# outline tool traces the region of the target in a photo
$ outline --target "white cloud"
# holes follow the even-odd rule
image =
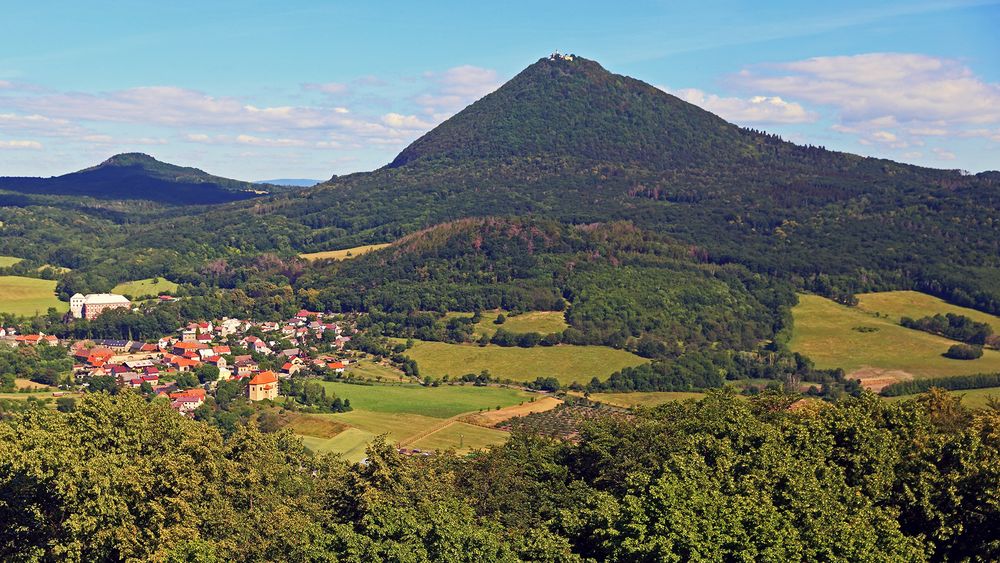
[[[383,123],[391,127],[403,129],[420,129],[425,130],[433,127],[433,124],[427,122],[414,115],[404,115],[397,113],[389,113],[380,117]]]
[[[755,66],[740,72],[732,79],[736,85],[751,91],[787,97],[830,110],[835,123],[831,128],[838,132],[857,135],[860,144],[873,144],[899,149],[923,144],[923,138],[932,137],[942,142],[957,138],[976,136],[973,131],[992,131],[989,125],[1000,124],[1000,83],[991,83],[976,75],[970,68],[956,60],[911,53],[870,53],[850,56],[818,57],[800,61]],[[944,149],[931,149],[938,159],[948,159],[952,152]],[[992,134],[979,135],[996,140]]]
[[[930,150],[933,152],[939,160],[945,160],[949,161],[954,160],[957,158],[955,153],[945,149],[935,147]]]
[[[351,89],[347,84],[334,82],[328,83],[307,83],[302,85],[303,89],[309,91],[316,91],[330,95],[345,94]]]
[[[261,138],[244,134],[236,136],[236,143],[258,146],[275,147],[296,147],[303,146],[307,143],[301,140],[280,138],[279,139]]]
[[[36,141],[30,140],[0,140],[0,149],[24,149],[39,150],[43,148],[42,144]]]
[[[425,92],[417,96],[414,101],[422,108],[423,113],[433,117],[435,121],[443,120],[499,87],[503,83],[495,70],[469,65],[462,65],[439,73],[425,72],[423,76],[430,84],[430,88]]]
[[[723,97],[692,88],[676,90],[661,88],[665,91],[720,116],[727,120],[739,123],[803,123],[816,121],[819,117],[816,113],[808,111],[798,103],[787,101],[777,96],[754,96],[749,98]]]

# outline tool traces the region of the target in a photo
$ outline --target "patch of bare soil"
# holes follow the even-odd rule
[[[546,412],[555,408],[563,402],[559,399],[549,396],[538,399],[533,402],[526,402],[520,405],[516,405],[496,410],[469,414],[460,418],[461,421],[471,424],[491,428],[502,422],[518,416],[523,416],[534,413]]]
[[[905,371],[881,368],[865,367],[849,373],[848,377],[852,379],[860,379],[862,386],[877,393],[887,386],[894,383],[914,379],[913,375]]]

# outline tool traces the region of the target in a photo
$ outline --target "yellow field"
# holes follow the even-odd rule
[[[494,322],[501,311],[484,311],[482,315],[482,320],[473,326],[473,332],[477,337],[483,334],[492,337],[498,328],[503,328],[508,331],[518,333],[536,332],[543,335],[551,333],[560,333],[568,328],[563,311],[531,311],[510,317],[508,312],[503,312],[506,318],[505,323],[498,325]],[[450,315],[465,316],[471,316],[471,313],[454,313]]]
[[[595,377],[603,379],[625,367],[636,366],[649,361],[626,351],[602,346],[578,346],[562,345],[550,347],[538,346],[531,348],[489,346],[483,347],[473,344],[452,344],[437,342],[417,341],[414,346],[404,353],[417,362],[421,375],[458,377],[471,373],[477,374],[487,369],[493,377],[518,381],[533,381],[538,377],[556,377],[562,384],[567,385],[575,381],[585,384]]]
[[[163,278],[158,278],[156,283],[153,282],[154,277],[145,279],[121,283],[116,286],[112,289],[112,293],[126,295],[128,295],[135,299],[146,297],[156,297],[162,294],[171,294],[177,290],[178,286],[177,284]]]
[[[895,381],[909,378],[974,374],[1000,371],[1000,352],[986,349],[982,358],[969,361],[947,359],[942,355],[955,341],[920,331],[903,328],[890,318],[879,317],[858,308],[850,308],[815,295],[799,295],[799,305],[793,308],[794,326],[793,337],[789,344],[791,350],[802,353],[813,360],[819,368],[841,368],[859,378],[868,386],[875,389]],[[873,332],[863,332],[855,329],[863,327],[877,330]],[[914,316],[923,316],[918,310]]]
[[[55,295],[56,281],[14,276],[0,276],[0,312],[8,313],[25,316],[34,316],[38,314],[45,314],[48,308],[53,307],[62,312],[68,311],[68,303],[59,301]]]
[[[379,244],[367,245],[344,249],[320,252],[299,254],[299,256],[307,260],[315,260],[326,259],[341,260],[353,258],[389,246],[389,243]]]
[[[1000,317],[992,315],[975,310],[950,304],[943,300],[926,294],[914,291],[892,291],[885,292],[861,294],[857,296],[859,301],[857,309],[870,313],[879,313],[889,316],[890,320],[898,323],[902,316],[907,316],[915,319],[931,315],[953,313],[966,316],[978,322],[988,323],[993,327],[994,333],[1000,334]]]
[[[12,266],[22,261],[24,259],[10,256],[0,256],[0,267],[7,267]]]

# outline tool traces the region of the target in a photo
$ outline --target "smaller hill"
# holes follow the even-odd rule
[[[96,166],[60,176],[47,178],[21,177],[0,177],[0,189],[28,194],[57,195],[91,197],[98,199],[129,200],[145,200],[174,205],[213,204],[246,199],[283,190],[283,188],[267,184],[257,184],[215,176],[193,167],[185,167],[163,162],[143,153],[124,153],[113,156]]]
[[[268,184],[277,186],[296,187],[310,187],[322,182],[324,180],[296,178],[284,178],[280,179],[261,180],[253,183],[257,184]]]

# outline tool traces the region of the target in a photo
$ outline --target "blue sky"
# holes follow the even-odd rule
[[[0,30],[0,175],[56,175],[89,166],[119,152],[142,151],[164,160],[243,180],[283,177],[319,178],[380,167],[420,134],[493,89],[531,63],[557,49],[595,59],[611,71],[639,78],[740,124],[777,132],[789,140],[942,168],[1000,169],[1000,32],[1000,2],[727,2],[708,0],[693,2],[282,2],[242,1],[132,3],[128,2],[4,2]]]

